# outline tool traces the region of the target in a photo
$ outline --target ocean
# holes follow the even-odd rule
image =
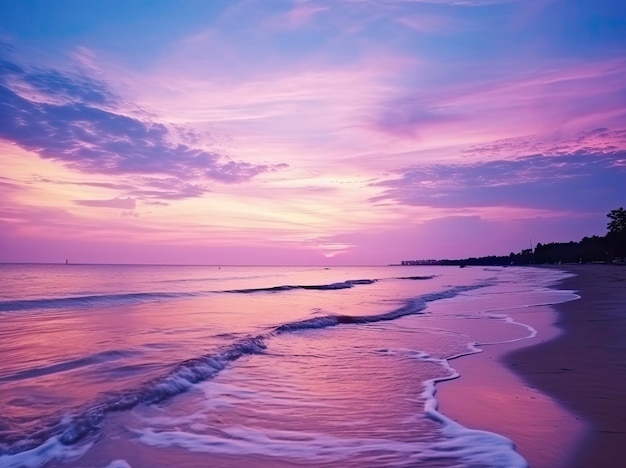
[[[83,265],[18,265],[0,264],[0,467],[153,467],[157,466],[268,467],[320,466],[369,467],[527,466],[511,440],[497,434],[462,426],[437,409],[437,385],[459,385],[453,360],[481,351],[482,346],[531,338],[537,331],[508,317],[507,311],[576,299],[574,293],[553,288],[567,274],[549,269],[418,266],[343,267]],[[476,334],[454,324],[474,322]]]

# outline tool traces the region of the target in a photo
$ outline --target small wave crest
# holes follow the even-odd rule
[[[226,347],[222,352],[202,356],[184,361],[175,366],[171,371],[162,377],[148,382],[140,388],[106,394],[96,401],[91,403],[69,415],[60,415],[54,416],[43,422],[44,427],[33,434],[6,434],[0,444],[0,457],[34,449],[54,438],[64,445],[72,445],[89,434],[99,430],[102,426],[107,413],[132,409],[139,404],[153,404],[163,401],[186,391],[194,384],[211,378],[232,362],[245,355],[262,353],[266,346],[262,336],[243,338]]]
[[[5,374],[0,374],[0,382],[11,382],[54,374],[60,372],[70,371],[82,367],[88,366],[94,364],[122,359],[137,353],[130,350],[118,351],[120,350],[112,350],[98,353],[76,359],[64,361],[46,366],[30,368],[22,371]]]
[[[0,301],[0,312],[23,311],[40,309],[85,308],[96,306],[108,306],[167,300],[182,299],[205,296],[216,293],[237,293],[244,294],[266,292],[283,292],[297,289],[306,290],[338,290],[352,288],[357,285],[364,285],[376,283],[379,279],[358,279],[327,284],[315,285],[285,285],[257,288],[238,289],[215,291],[165,292],[140,292],[98,295],[79,295],[73,296],[10,300]]]
[[[222,291],[228,293],[247,293],[276,292],[295,290],[299,289],[306,290],[333,290],[348,289],[358,285],[363,285],[372,284],[378,281],[377,279],[361,279],[357,280],[347,280],[347,281],[318,285],[285,285],[260,288],[256,288],[238,289]]]
[[[273,333],[278,334],[302,330],[327,328],[343,324],[363,324],[394,320],[402,317],[421,313],[426,307],[429,302],[445,299],[452,298],[462,293],[487,286],[489,283],[477,284],[479,285],[461,286],[456,287],[443,291],[424,295],[414,299],[407,301],[405,305],[397,309],[381,314],[361,316],[341,315],[329,315],[321,317],[317,317],[286,323],[274,328]]]
[[[409,280],[429,280],[435,278],[435,275],[429,275],[427,276],[413,276],[403,277],[399,277],[396,279]]]
[[[46,298],[19,300],[10,300],[0,301],[0,312],[5,311],[14,311],[40,309],[51,309],[73,307],[87,307],[95,305],[117,305],[121,303],[133,303],[158,300],[182,298],[182,297],[196,295],[193,293],[175,293],[153,292],[140,292],[138,293],[131,293],[100,295],[70,296],[66,297]]]
[[[186,391],[195,384],[213,377],[231,363],[246,355],[262,354],[266,348],[265,341],[275,335],[313,329],[319,329],[346,324],[366,324],[391,320],[423,312],[429,302],[455,297],[464,292],[488,286],[489,282],[476,285],[455,287],[436,293],[423,295],[408,301],[401,307],[386,313],[368,316],[330,315],[286,323],[276,327],[268,334],[238,339],[218,352],[197,357],[179,363],[163,376],[148,382],[138,388],[107,394],[68,415],[64,412],[41,420],[42,428],[34,433],[3,434],[0,444],[0,463],[22,452],[34,450],[54,440],[63,445],[73,445],[88,435],[99,431],[103,426],[107,413],[128,410],[140,404],[150,405],[164,401]],[[356,280],[369,282],[374,280]]]

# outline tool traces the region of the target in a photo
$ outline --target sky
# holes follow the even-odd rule
[[[607,212],[626,204],[626,3],[621,0],[79,0],[0,0],[0,262],[63,262],[82,263],[359,265],[397,263],[403,260],[510,254],[541,242],[565,242],[606,233]]]

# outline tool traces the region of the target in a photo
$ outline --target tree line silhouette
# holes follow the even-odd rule
[[[408,264],[422,264],[426,263],[444,265],[519,265],[557,263],[619,262],[626,262],[626,211],[623,207],[611,211],[606,215],[609,219],[607,226],[607,234],[603,237],[599,236],[585,237],[578,242],[553,242],[545,244],[538,243],[535,249],[529,248],[517,253],[512,252],[507,256],[491,256],[453,260],[441,260],[434,262],[404,262]]]

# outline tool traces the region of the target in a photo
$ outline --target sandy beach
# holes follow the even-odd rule
[[[562,304],[556,307],[559,313],[557,324],[564,332],[555,339],[508,355],[504,362],[516,370],[529,383],[552,396],[576,414],[581,416],[588,424],[582,441],[570,466],[590,467],[595,466],[617,466],[622,464],[626,445],[626,427],[623,419],[626,414],[626,305],[626,268],[618,265],[574,265],[562,268],[578,275],[563,282],[561,288],[577,290],[582,299]]]
[[[497,432],[512,439],[532,467],[607,467],[620,465],[625,450],[626,434],[623,417],[626,413],[626,341],[626,267],[615,265],[561,265],[557,268],[576,274],[556,287],[560,289],[575,290],[582,298],[551,307],[542,306],[511,312],[514,320],[531,325],[539,334],[533,339],[500,345],[483,347],[484,353],[452,361],[452,365],[462,374],[462,384],[442,384],[438,394],[440,409],[447,415],[469,427]]]

